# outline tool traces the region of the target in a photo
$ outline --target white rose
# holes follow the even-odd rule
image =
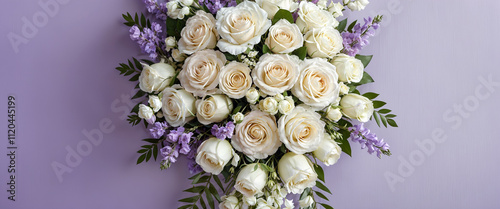
[[[338,76],[335,69],[335,66],[323,59],[319,58],[315,58],[313,59],[306,59],[300,66],[301,72],[298,80],[292,89],[292,93],[301,101],[317,110],[322,109],[337,99],[339,90],[338,85]]]
[[[242,168],[239,173],[236,179],[235,185],[235,189],[242,194],[247,197],[251,197],[258,193],[261,193],[266,184],[267,180],[267,172],[260,167],[260,165],[253,163],[254,164],[249,164]],[[257,166],[257,169],[254,168]]]
[[[259,99],[260,95],[259,91],[258,90],[254,88],[251,88],[247,91],[246,96],[247,102],[249,102],[251,104],[255,104],[258,99]]]
[[[169,51],[175,47],[177,46],[177,44],[175,38],[176,37],[169,36],[171,37],[167,37],[165,40],[166,50]]]
[[[292,152],[289,152],[283,155],[278,164],[278,172],[280,177],[283,182],[285,187],[289,193],[298,194],[302,193],[305,188],[312,187],[316,185],[317,175],[313,169],[313,165],[308,158],[303,155],[296,154]]]
[[[222,197],[222,201],[219,205],[219,209],[240,209],[239,202],[238,198],[233,195],[229,195],[231,196],[224,196]]]
[[[181,53],[184,53],[189,55],[194,53],[194,52],[209,48],[210,49],[215,48],[217,41],[218,37],[218,33],[215,27],[215,19],[212,14],[200,10],[196,12],[196,14],[188,19],[185,26],[181,32],[181,37],[179,41],[179,49]]]
[[[284,209],[294,209],[294,204],[292,200],[286,199],[285,198],[284,205],[285,205]]]
[[[271,25],[271,20],[268,19],[266,11],[260,8],[258,4],[248,1],[244,1],[235,7],[224,7],[219,10],[217,14],[217,18],[216,27],[222,39],[216,44],[222,52],[228,52],[234,55],[241,54],[254,45],[259,43],[263,34],[266,32]]]
[[[233,104],[230,98],[224,95],[213,95],[205,98],[205,99],[196,101],[197,114],[196,114],[198,121],[202,124],[207,125],[213,123],[222,121],[228,117],[233,108]]]
[[[339,121],[342,117],[342,114],[339,108],[334,108],[330,106],[327,109],[326,114],[326,118],[335,122]]]
[[[180,62],[184,61],[187,57],[187,55],[182,53],[177,49],[173,49],[172,52],[172,56],[175,61]]]
[[[232,118],[235,123],[240,123],[242,120],[243,122],[243,120],[245,116],[240,112],[237,113],[232,116]]]
[[[268,97],[259,102],[259,109],[272,115],[275,115],[278,111],[278,102],[272,97]]]
[[[280,102],[286,98],[281,94],[276,94],[275,96],[274,94],[274,99],[276,99],[276,101]]]
[[[314,199],[310,196],[306,196],[308,197],[303,198],[305,199],[299,200],[299,203],[300,207],[305,208],[310,206],[314,203]]]
[[[232,139],[231,142],[234,148],[251,158],[258,159],[264,159],[276,152],[281,145],[281,143],[279,139],[275,117],[266,113],[259,111],[253,111],[246,115],[242,122],[236,125],[235,130],[235,134]]]
[[[225,94],[230,97],[235,99],[239,99],[245,96],[247,92],[250,88],[252,84],[252,79],[250,75],[250,68],[245,64],[233,61],[222,68],[219,75],[219,89]]]
[[[181,3],[186,6],[189,6],[193,4],[194,0],[180,0]]]
[[[332,64],[336,66],[336,69],[339,76],[339,81],[350,83],[353,82],[355,83],[361,81],[364,71],[364,66],[362,62],[354,57],[349,56],[344,54],[339,54],[332,59]]]
[[[171,87],[164,89],[163,93],[162,102],[162,111],[166,121],[171,125],[175,127],[182,126],[191,120],[195,118],[196,111],[195,104],[195,99],[192,94],[182,89],[178,89]]]
[[[187,58],[183,66],[183,69],[179,72],[178,78],[181,84],[187,91],[192,93],[196,96],[202,97],[214,93],[219,82],[218,76],[221,69],[224,65],[226,61],[225,57],[221,52],[208,49],[205,50],[199,51]]]
[[[348,94],[350,89],[349,87],[342,82],[340,82],[339,85],[339,93],[342,95]]]
[[[304,33],[309,30],[313,28],[336,27],[339,23],[329,12],[320,8],[315,4],[311,2],[301,1],[299,6],[298,17],[296,23],[301,31]]]
[[[343,40],[338,30],[337,30],[332,27],[324,27],[322,28],[314,28],[310,30],[306,33],[304,37],[305,41],[305,45],[307,49],[308,54],[312,57],[331,58],[340,52],[343,48]]]
[[[343,113],[343,114],[352,119],[356,119],[361,122],[368,122],[370,119],[372,115],[374,110],[373,103],[371,100],[363,96],[356,94],[348,94],[344,96],[343,96],[340,102],[341,109]]]
[[[173,0],[175,1],[170,1],[166,3],[167,11],[167,15],[172,18],[175,19],[183,19],[186,14],[186,12],[184,8],[186,8],[187,7],[182,8],[178,7],[180,6],[179,3],[181,3],[177,0]],[[189,13],[189,10],[188,11]]]
[[[142,91],[150,93],[156,92],[160,92],[168,86],[175,75],[175,69],[171,65],[161,62],[150,66],[143,63],[143,69],[139,77],[139,86]]]
[[[369,3],[369,1],[367,0],[356,0],[351,2],[346,6],[352,11],[359,11],[365,9],[365,8]]]
[[[259,198],[257,201],[257,205],[255,209],[277,209],[271,205],[273,204],[270,204],[265,200],[263,198]]]
[[[243,200],[245,203],[246,204],[252,206],[256,205],[257,201],[256,197],[254,196],[249,197],[245,196],[243,196]]]
[[[279,138],[288,149],[293,152],[298,154],[302,154],[313,151],[317,149],[323,137],[324,133],[324,129],[325,123],[321,119],[321,115],[310,109],[303,106],[299,106],[294,108],[290,113],[281,117],[278,122],[278,126]]]
[[[155,113],[159,111],[161,109],[162,105],[162,103],[159,97],[154,95],[150,95],[149,98],[148,102],[151,107]]]
[[[281,100],[278,105],[278,109],[280,113],[286,115],[290,113],[295,107],[294,103],[287,100]]]
[[[277,53],[283,53],[283,54],[292,52],[297,49],[303,46],[303,36],[296,24],[293,24],[284,19],[280,19],[277,23],[270,27],[268,36],[266,40],[265,39],[265,44],[269,47],[272,52]]]
[[[332,139],[330,137],[328,134],[324,134],[324,137],[320,144],[319,148],[313,152],[313,155],[327,166],[329,166],[335,164],[339,159],[342,151],[339,145]]]
[[[340,2],[336,3],[333,3],[333,2],[328,6],[328,10],[331,14],[332,12],[335,19],[336,18],[342,16],[343,16],[343,11],[342,11],[344,7]]]
[[[156,118],[152,108],[143,104],[140,104],[139,107],[138,116],[141,118],[146,120],[149,124],[153,124],[154,123]]]
[[[298,78],[299,74],[299,65],[300,61],[298,57],[293,55],[281,54],[264,54],[259,60],[254,70],[252,70],[252,77],[256,86],[264,93],[273,96],[282,93],[287,90],[291,89],[296,82]]]
[[[225,165],[230,161],[233,156],[234,151],[230,144],[227,140],[221,140],[213,137],[204,141],[198,148],[196,158],[196,163],[200,165],[204,171],[216,175],[220,174],[224,168]]]
[[[273,19],[274,15],[278,12],[279,9],[289,10],[287,11],[294,12],[298,7],[298,3],[293,0],[256,0],[260,7],[266,11],[269,19]]]

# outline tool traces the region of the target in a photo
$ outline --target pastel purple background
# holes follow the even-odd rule
[[[121,14],[125,12],[145,11],[140,0],[73,1],[60,5],[59,11],[27,43],[20,45],[16,54],[7,38],[9,31],[21,35],[22,17],[30,18],[43,9],[37,4],[46,0],[4,1],[0,9],[1,91],[0,98],[1,126],[0,155],[0,209],[40,208],[44,209],[131,208],[176,208],[178,199],[185,196],[180,191],[189,187],[187,167],[183,159],[168,171],[160,171],[158,164],[153,162],[136,166],[136,150],[143,144],[138,140],[147,136],[143,127],[131,128],[116,108],[124,105],[119,99],[129,96],[134,84],[126,80],[115,71],[116,64],[139,54],[138,47],[128,39],[127,27],[122,24]],[[500,81],[498,62],[500,56],[499,1],[457,1],[453,0],[427,1],[392,0],[388,1],[373,1],[360,17],[380,13],[385,14],[384,24],[370,46],[361,53],[376,55],[367,69],[377,81],[361,90],[378,92],[398,116],[399,128],[377,128],[375,124],[368,125],[390,143],[393,156],[379,159],[359,149],[359,145],[353,144],[353,158],[343,155],[339,163],[326,169],[328,186],[332,189],[331,203],[336,209],[400,208],[415,209],[424,208],[433,209],[500,208],[500,170],[498,153],[500,131],[498,123],[500,98],[497,85],[490,93],[484,88],[480,92],[490,94],[467,112],[471,114],[460,118],[463,122],[453,130],[453,123],[442,116],[456,104],[473,101],[475,90],[481,83],[478,78],[491,76],[494,81]],[[115,128],[111,133],[105,134],[102,144],[92,147],[92,152],[68,173],[62,175],[63,181],[59,182],[51,166],[54,161],[65,164],[66,146],[75,149],[80,141],[88,140],[81,132],[98,128],[101,120],[107,118]],[[16,202],[7,201],[6,118],[7,95],[15,95],[17,99],[17,191]],[[402,162],[420,151],[415,142],[430,138],[437,128],[444,130],[448,140],[437,144],[434,151],[429,153],[402,182],[390,187],[384,176],[388,171],[400,176],[398,168]]]

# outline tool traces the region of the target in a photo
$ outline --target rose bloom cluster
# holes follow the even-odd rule
[[[176,0],[167,4],[169,18],[186,20],[179,37],[170,36],[165,39],[165,50],[170,56],[157,63],[149,65],[145,64],[139,78],[139,88],[150,96],[147,104],[141,104],[137,115],[149,123],[158,127],[155,131],[157,138],[165,137],[162,130],[173,128],[177,131],[185,127],[197,127],[199,141],[194,151],[187,145],[195,142],[166,139],[170,143],[165,160],[173,159],[175,147],[185,149],[183,153],[192,153],[194,161],[206,172],[218,175],[230,166],[236,178],[233,192],[223,197],[219,208],[238,208],[248,206],[259,208],[293,208],[293,202],[285,199],[286,193],[300,194],[307,188],[315,186],[318,177],[311,158],[315,158],[328,166],[337,163],[342,151],[334,137],[325,130],[325,121],[337,122],[344,117],[366,123],[372,116],[374,109],[372,100],[355,93],[350,93],[348,85],[360,82],[364,73],[364,65],[360,60],[342,53],[343,45],[342,36],[336,28],[339,24],[338,18],[346,7],[352,10],[361,10],[367,5],[367,0],[336,3],[321,0],[316,3],[305,1],[298,2],[291,0],[266,0],[244,1],[233,7],[221,7],[215,15],[203,10],[197,2]],[[284,18],[272,22],[280,9],[297,15],[294,21]],[[299,201],[302,208],[312,204],[311,196]],[[305,50],[306,56],[301,59],[294,52],[301,49]],[[263,162],[269,162],[272,172],[262,166]],[[202,127],[213,130],[207,134]],[[165,125],[158,125],[158,121],[166,121]]]

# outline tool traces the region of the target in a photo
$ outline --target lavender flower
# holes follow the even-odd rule
[[[385,142],[384,143],[384,139],[379,140],[377,136],[368,129],[364,127],[364,123],[362,123],[358,125],[354,125],[354,126],[349,128],[349,131],[351,131],[350,138],[353,142],[359,142],[361,145],[361,149],[368,148],[367,152],[371,154],[375,152],[376,152],[378,157],[380,158],[382,154],[386,155],[390,155],[390,151],[389,150],[390,146]]]
[[[234,132],[235,124],[231,121],[227,123],[226,126],[222,126],[220,127],[214,124],[211,130],[212,135],[213,135],[219,139],[223,140],[227,138],[231,138]]]
[[[130,34],[130,38],[138,43],[143,53],[148,54],[150,58],[155,59],[158,57],[156,48],[162,48],[161,45],[165,37],[162,33],[162,27],[158,23],[154,22],[151,24],[151,28],[143,28],[142,30],[136,25],[132,26],[130,30],[129,29]]]
[[[367,20],[365,17],[364,22],[365,22],[363,26],[359,23],[354,26],[352,32],[347,31],[342,33],[343,42],[344,48],[342,52],[350,56],[355,56],[361,49],[369,44],[369,37],[374,36],[375,30],[379,28],[379,24],[382,20],[382,16],[376,16],[374,19],[370,17]]]
[[[189,143],[191,140],[192,135],[193,137],[193,133],[191,132],[189,133],[184,133],[180,135],[178,141],[181,146],[181,148],[179,152],[186,155],[190,153],[191,149]]]
[[[185,130],[185,128],[181,126],[174,130],[172,130],[167,134],[166,139],[169,142],[174,143],[178,141],[179,137],[179,136],[183,134]]]
[[[201,141],[197,141],[197,142],[191,144],[190,149],[191,147],[191,151],[187,154],[188,162],[188,168],[191,174],[197,173],[203,170],[200,165],[197,164],[195,158],[196,160],[197,150],[198,148],[201,143]]]
[[[167,18],[167,10],[166,3],[158,3],[157,0],[144,0],[144,2],[146,5],[147,10],[152,14],[154,14],[156,18],[162,20],[166,20]]]
[[[174,163],[176,162],[179,155],[179,152],[175,149],[170,146],[166,146],[161,149],[160,148],[160,152],[163,157],[163,161],[166,161],[168,163]]]
[[[149,130],[150,134],[153,138],[158,139],[162,137],[165,133],[165,131],[168,127],[168,126],[167,122],[162,122],[164,123],[159,122],[155,122],[153,127],[150,129]]]
[[[199,0],[199,4],[201,5],[205,5],[209,10],[212,14],[216,14],[218,10],[219,10],[223,7],[233,7],[237,5],[236,0]]]

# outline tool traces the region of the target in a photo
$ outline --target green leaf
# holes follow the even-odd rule
[[[299,59],[304,60],[307,55],[307,48],[308,47],[304,46],[302,47],[301,47],[292,52],[292,54],[293,54],[299,57]]]
[[[325,196],[325,195],[318,191],[314,191],[317,196],[328,201],[330,200]]]
[[[271,51],[269,47],[265,44],[264,43],[262,50],[262,51],[264,54],[269,53],[271,53]]]
[[[148,152],[147,153],[146,158],[146,162],[147,162],[151,159],[152,155],[152,152],[150,151]]]
[[[222,201],[215,187],[211,184],[209,186],[209,191],[211,192],[212,196],[214,196],[216,200],[220,203]]]
[[[354,27],[357,22],[357,20],[356,20],[350,24],[347,29],[349,32],[352,32],[353,27]]]
[[[379,94],[371,92],[369,92],[362,95],[363,96],[371,100],[374,99],[379,96]]]
[[[337,139],[335,140],[341,148],[342,151],[348,155],[352,157],[351,153],[351,149],[350,144],[348,140],[348,139],[350,136],[350,132],[346,130],[341,130],[338,132],[342,134],[342,138],[341,139]],[[348,125],[351,126],[353,125]]]
[[[140,75],[141,74],[137,74],[135,75],[128,80],[130,81],[137,81],[139,79]]]
[[[313,165],[314,169],[318,176],[318,180],[319,179],[324,182],[325,182],[324,173],[324,171],[322,167],[316,164]]]
[[[322,190],[330,194],[332,194],[330,190],[323,184],[319,181],[316,181],[316,187],[317,187]]]
[[[318,203],[326,209],[335,209],[333,207],[323,203]]]
[[[363,63],[365,69],[371,61],[373,56],[374,55],[359,55],[359,54],[354,57],[358,59]]]
[[[380,122],[380,118],[378,113],[376,112],[373,113],[373,118],[374,118],[378,126],[381,127]]]
[[[153,155],[155,162],[157,160],[158,152],[158,146],[155,144],[153,148]]]
[[[198,201],[199,197],[200,196],[194,196],[192,197],[186,198],[179,200],[179,202],[194,203],[197,201]]]
[[[144,14],[141,14],[141,26],[143,27],[147,27],[147,22],[145,17]]]
[[[141,140],[147,142],[152,143],[158,143],[160,139],[149,138],[147,139],[146,139]]]
[[[200,206],[201,204],[202,208],[206,209],[204,208],[207,208],[207,206],[204,200],[203,199],[203,198],[198,199],[200,200]]]
[[[224,54],[227,60],[230,61],[238,61],[238,56],[230,54],[230,53],[225,52]]]
[[[294,23],[294,21],[292,13],[290,11],[282,9],[279,9],[274,16],[273,20],[272,18],[272,23],[273,25],[277,22],[282,19],[285,19],[291,23]]]
[[[197,179],[198,178],[199,179],[204,172],[200,172],[188,178],[190,180]]]
[[[134,99],[139,98],[147,94],[145,93],[147,92],[145,92],[141,90],[140,90],[130,99]]]
[[[339,24],[336,28],[339,32],[343,32],[344,31],[346,26],[347,26],[347,18],[339,22]]]
[[[387,120],[385,116],[384,115],[380,115],[381,120],[384,126],[387,128]]]
[[[205,191],[206,199],[209,204],[210,208],[213,209],[215,208],[215,206],[213,198],[210,192],[206,190]]]
[[[382,114],[386,114],[391,112],[391,110],[387,109],[381,109],[377,111]],[[389,118],[388,115],[385,117]]]
[[[361,82],[355,83],[353,84],[356,85],[360,85],[374,82],[373,78],[365,71],[363,74],[363,76],[361,80],[359,81]]]
[[[309,194],[311,190],[311,188],[308,188],[304,189],[304,190],[300,196],[299,200],[301,200],[307,197]]]
[[[138,153],[143,153],[148,151],[148,149],[142,149],[138,151],[136,152]]]
[[[397,122],[396,124],[395,120],[391,119],[387,119],[388,124],[393,127],[398,127]]]
[[[181,70],[177,71],[172,79],[169,84],[169,86],[173,86],[174,85],[177,78],[180,72],[180,71]]]
[[[384,117],[389,118],[393,118],[397,116],[393,114],[389,114]],[[379,112],[380,112],[380,111],[379,110]]]
[[[197,182],[195,183],[195,181],[193,181],[193,184],[203,183],[209,182],[208,181],[210,178],[210,176],[201,176],[203,177],[199,178]]]
[[[135,164],[140,164],[141,163],[145,160],[146,156],[146,152],[145,154],[143,154],[137,159],[137,163]]]
[[[184,190],[184,192],[196,193],[200,193],[206,188],[203,186],[198,186],[194,187]]]
[[[381,101],[377,100],[374,100],[373,103],[373,105],[375,109],[383,107],[385,104],[386,106],[386,102]]]
[[[214,175],[212,176],[217,184],[221,189],[224,193],[224,187],[222,183],[218,177],[217,175]]]

